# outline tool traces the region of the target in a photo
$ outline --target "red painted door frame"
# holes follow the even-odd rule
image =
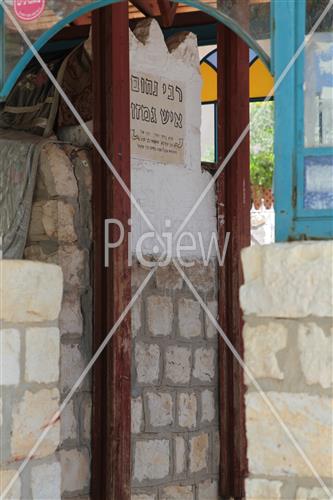
[[[220,268],[219,285],[219,312],[220,324],[239,354],[243,357],[242,316],[239,300],[239,289],[243,281],[240,255],[242,248],[250,245],[250,209],[249,136],[247,135],[234,154],[217,181],[218,228],[220,248],[223,248],[226,233],[231,232],[224,268]],[[244,483],[247,471],[245,421],[245,396],[243,372],[233,355],[222,339],[220,339],[219,353],[220,361],[220,437],[221,443],[220,466],[220,493],[223,498],[241,499],[245,497]],[[222,162],[249,122],[249,48],[232,30],[220,24],[217,32],[218,68],[218,165]]]
[[[127,315],[94,367],[93,374],[92,474],[92,499],[97,500],[130,500],[130,495],[131,385],[131,328],[130,315]],[[129,53],[128,2],[120,2],[93,12],[93,86],[94,104],[93,108],[94,134],[97,139],[130,190],[130,124],[129,101]],[[131,275],[128,263],[128,250],[127,231],[122,245],[110,251],[108,269],[104,264],[104,220],[110,218],[118,219],[126,229],[131,213],[131,206],[129,198],[97,152],[95,152],[93,162],[93,217],[94,221],[93,274],[94,298],[93,313],[93,349],[96,350],[130,301],[131,297]],[[111,239],[115,241],[119,235],[111,234]]]
[[[128,316],[94,367],[93,374],[92,479],[92,499],[130,500],[131,469],[130,442],[131,437],[130,412],[131,338],[130,320]],[[94,135],[130,189],[129,51],[127,2],[121,2],[93,12]],[[110,267],[104,268],[104,220],[112,217],[121,220],[125,228],[130,215],[130,201],[99,155],[95,152],[93,166],[93,188],[94,246],[93,250],[94,318],[93,348],[96,350],[131,298],[131,277],[128,265],[128,241],[110,253]],[[242,278],[240,250],[250,244],[249,140],[247,136],[217,181],[218,210],[219,224],[219,245],[223,248],[226,232],[230,231],[231,235],[225,265],[220,271],[219,316],[223,328],[240,354],[243,355],[242,330],[242,318],[238,296]],[[220,475],[221,495],[227,498],[244,498],[244,481],[247,470],[246,455],[244,392],[243,372],[222,340],[219,347],[221,380],[220,389],[221,411],[220,427],[221,443],[221,471]],[[224,158],[248,122],[249,115],[248,48],[244,42],[225,26],[218,25],[218,130],[219,164]]]

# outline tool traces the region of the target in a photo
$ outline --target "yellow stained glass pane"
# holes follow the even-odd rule
[[[258,58],[250,67],[250,73],[249,77],[250,85],[250,99],[264,99],[270,92],[274,85],[274,81],[272,76],[263,62]]]
[[[217,73],[215,69],[207,63],[203,62],[200,66],[201,70],[202,80],[203,81],[201,99],[203,103],[212,102],[217,102]]]
[[[274,79],[263,62],[258,57],[249,68],[250,100],[264,100],[274,86]],[[202,103],[217,102],[217,70],[205,61],[203,61],[200,66],[203,83],[201,97]]]

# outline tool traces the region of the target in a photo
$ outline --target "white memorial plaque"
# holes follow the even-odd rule
[[[136,72],[131,75],[131,110],[131,155],[136,158],[171,164],[184,164],[185,109],[184,102],[184,88],[183,84],[163,78],[156,78],[148,74]]]

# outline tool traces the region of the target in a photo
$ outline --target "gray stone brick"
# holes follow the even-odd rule
[[[162,500],[193,500],[194,498],[194,493],[193,488],[191,485],[187,486],[175,485],[170,485],[172,486],[165,487],[162,491],[160,498]]]
[[[193,376],[197,379],[203,382],[210,382],[213,380],[215,373],[215,353],[213,348],[197,348],[194,354],[194,365]]]
[[[136,434],[140,432],[142,428],[143,418],[143,408],[142,397],[138,397],[136,398],[132,398],[131,403],[131,433]]]
[[[190,472],[195,473],[203,470],[208,468],[208,457],[209,443],[208,434],[204,433],[195,436],[190,439]]]
[[[195,288],[200,292],[205,292],[207,293],[214,290],[217,278],[215,262],[210,262],[208,266],[204,266],[202,261],[195,261],[195,265],[186,269],[186,273]]]
[[[201,315],[201,309],[200,305],[197,301],[184,298],[180,298],[178,305],[179,331],[181,336],[187,338],[197,337],[201,335],[202,330]]]
[[[199,484],[198,493],[198,499],[201,500],[218,500],[219,496],[218,489],[218,484],[217,480],[213,480],[207,479],[209,480],[204,481]]]
[[[166,351],[165,368],[165,375],[167,379],[176,384],[185,384],[190,381],[191,369],[191,352],[189,348],[185,347],[169,346]]]
[[[151,333],[155,336],[165,336],[170,335],[172,330],[173,316],[173,306],[171,298],[167,296],[150,296],[147,300],[147,316],[148,326]]]
[[[169,265],[165,267],[158,267],[156,274],[156,279],[157,287],[163,290],[167,289],[176,290],[180,290],[183,285],[183,280],[180,274],[176,268],[172,265]]]
[[[195,428],[197,421],[197,399],[195,393],[180,393],[178,396],[178,421],[180,426],[189,429]]]
[[[155,440],[137,441],[135,444],[134,475],[134,479],[140,482],[147,480],[161,479],[166,477],[169,475],[170,449],[170,445],[168,440],[163,440],[153,439]]]
[[[131,310],[131,316],[132,336],[136,337],[141,328],[142,324],[141,317],[142,305],[142,301],[141,297],[138,297]]]
[[[147,384],[151,384],[157,382],[159,376],[159,372],[160,350],[158,345],[154,344],[149,344],[137,343],[135,347],[135,356],[137,377],[138,383]]]
[[[87,449],[74,449],[70,450],[60,450],[60,456],[62,475],[62,486],[63,492],[73,492],[86,489],[89,485],[90,471],[90,461]]]
[[[176,436],[174,440],[175,466],[175,471],[176,475],[181,474],[185,471],[186,467],[186,443],[184,438],[180,436]]]
[[[201,421],[204,422],[212,422],[215,418],[215,397],[213,392],[209,390],[203,390],[201,394]]]
[[[206,336],[208,339],[212,339],[216,337],[217,337],[218,333],[210,318],[208,317],[206,313],[204,313],[205,317],[206,332]],[[209,301],[207,305],[209,309],[213,315],[216,320],[218,316],[218,304],[216,300],[212,301]]]
[[[171,394],[164,392],[165,393],[159,392],[161,393],[147,392],[147,398],[149,413],[149,421],[151,426],[155,427],[159,427],[170,426],[173,422],[173,402]]]

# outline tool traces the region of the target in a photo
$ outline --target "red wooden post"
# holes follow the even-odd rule
[[[92,498],[96,500],[130,500],[130,451],[131,429],[130,421],[131,345],[131,330],[130,315],[128,315],[112,338],[103,355],[94,367],[93,378],[92,492]],[[94,135],[129,188],[130,186],[130,125],[129,102],[129,53],[128,8],[127,2],[121,2],[94,12],[93,17]],[[94,264],[94,324],[93,346],[95,351],[131,299],[131,277],[128,259],[127,223],[131,213],[131,206],[129,198],[96,151],[93,164]],[[122,245],[110,251],[110,267],[104,268],[104,220],[111,217],[121,221],[125,229],[125,239]]]
[[[239,353],[243,358],[242,315],[239,302],[239,289],[243,280],[240,256],[241,249],[250,245],[250,190],[249,167],[249,139],[248,135],[238,148],[217,182],[218,206],[219,220],[225,223],[219,225],[219,238],[222,249],[226,233],[230,231],[230,239],[224,269],[220,269],[220,277],[219,314],[222,327]],[[220,411],[221,452],[220,479],[221,493],[222,497],[243,498],[245,493],[244,488],[244,481],[247,471],[245,423],[245,409],[243,371],[221,338],[220,345],[220,373],[221,377],[220,390],[221,412]],[[218,30],[218,147],[219,165],[230,150],[249,121],[249,60],[248,47],[237,35],[223,25],[219,25]]]

